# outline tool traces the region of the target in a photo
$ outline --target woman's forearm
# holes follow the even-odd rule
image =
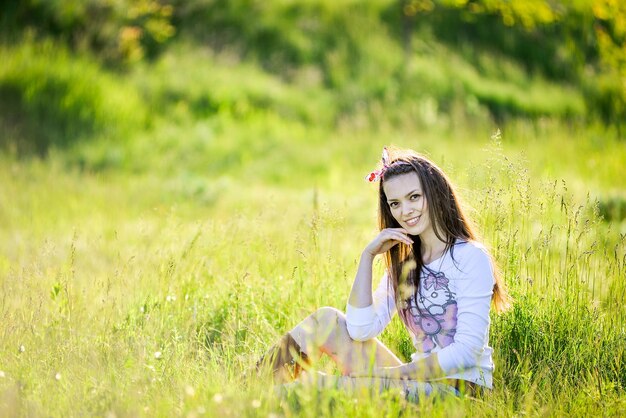
[[[444,377],[445,373],[441,368],[438,361],[438,355],[435,353],[426,358],[397,366],[378,369],[387,377],[405,378],[413,380],[430,380],[436,378]]]
[[[425,358],[398,366],[374,368],[372,371],[360,371],[356,373],[352,373],[351,376],[356,377],[371,376],[376,377],[396,379],[408,379],[413,380],[426,381],[438,378],[445,377],[445,373],[441,368],[439,364],[437,354],[435,353]]]
[[[372,267],[374,256],[365,250],[361,256],[355,279],[353,283],[348,302],[352,306],[358,308],[363,308],[372,305],[373,301],[372,296]]]
[[[361,256],[357,272],[348,301],[349,305],[356,308],[365,308],[373,304],[372,285],[372,267],[373,261],[376,255],[385,253],[399,243],[404,243],[407,245],[413,245],[413,240],[407,235],[407,231],[402,228],[385,228],[368,245],[364,250]]]

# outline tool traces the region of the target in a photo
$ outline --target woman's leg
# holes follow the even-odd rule
[[[352,340],[348,333],[345,316],[342,312],[334,308],[322,307],[306,318],[281,338],[257,363],[257,368],[262,369],[269,366],[276,381],[283,382],[290,381],[297,378],[303,366],[318,358],[322,354],[328,354],[336,364],[343,375],[347,375],[354,371],[362,370],[372,367],[398,366],[402,363],[388,348],[377,339],[373,339],[362,342]]]
[[[304,353],[313,359],[325,354],[329,355],[336,364],[343,375],[347,375],[354,371],[362,370],[372,367],[398,366],[403,363],[388,348],[377,339],[373,339],[361,342],[352,340],[347,331],[346,319],[344,313],[334,308],[324,306],[303,320],[288,333],[299,345]]]
[[[388,367],[401,365],[402,361],[377,339],[360,342],[352,340],[348,333],[345,316],[342,312],[334,308],[322,307],[306,318],[281,338],[281,342],[292,341],[291,352],[295,360],[304,357],[307,363],[323,354],[329,355],[341,371],[342,376],[315,373],[307,374],[300,382],[316,385],[320,388],[338,388],[355,392],[363,390],[373,390],[378,393],[387,390],[396,390],[410,400],[415,400],[422,396],[430,396],[434,393],[443,395],[450,394],[458,395],[456,389],[444,384],[402,379],[390,379],[370,377],[349,377],[351,371],[358,371],[372,367]],[[286,381],[292,380],[296,375],[281,372],[279,380]]]

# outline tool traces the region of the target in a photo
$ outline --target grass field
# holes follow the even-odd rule
[[[0,165],[0,316],[0,409],[5,416],[386,416],[425,414],[436,416],[613,415],[626,414],[626,226],[623,212],[611,209],[624,199],[623,166],[626,161],[625,144],[608,136],[599,142],[593,128],[568,128],[558,124],[517,123],[503,130],[501,138],[490,138],[496,129],[488,126],[450,131],[399,129],[386,126],[359,129],[357,120],[329,132],[261,116],[243,127],[227,117],[208,125],[197,122],[158,125],[124,149],[118,168],[81,169],[73,153],[52,151],[46,160],[2,154]],[[364,174],[374,166],[384,143],[415,148],[430,155],[455,181],[516,299],[512,311],[493,318],[491,341],[496,351],[495,390],[481,399],[426,400],[418,405],[407,404],[393,393],[352,397],[336,392],[300,391],[286,401],[276,397],[269,383],[241,377],[273,340],[319,306],[328,305],[343,309],[361,250],[376,231],[375,188],[363,181]],[[397,318],[381,338],[403,358],[410,354],[410,341]],[[189,140],[175,148],[170,142],[182,135]],[[89,152],[100,153],[97,144]]]
[[[626,416],[626,145],[618,123],[603,125],[587,95],[594,78],[585,86],[528,71],[517,58],[477,47],[453,47],[420,30],[413,33],[410,52],[402,42],[399,26],[390,26],[379,14],[397,1],[372,1],[371,10],[353,2],[197,2],[180,16],[201,35],[184,32],[152,57],[116,67],[92,51],[29,31],[0,39],[0,264],[0,416],[163,416],[360,417],[399,416]],[[494,390],[481,399],[424,400],[410,405],[395,394],[349,396],[341,392],[300,390],[287,400],[279,398],[268,381],[242,376],[278,337],[320,306],[344,308],[360,254],[376,232],[376,187],[363,181],[387,144],[412,148],[429,156],[449,174],[495,258],[515,300],[512,310],[492,318],[491,343],[495,350]],[[408,359],[412,343],[397,318],[380,337],[402,358]],[[224,39],[221,50],[206,44],[214,31]],[[65,1],[51,12],[71,11],[75,2]],[[255,3],[255,14],[237,9]]]

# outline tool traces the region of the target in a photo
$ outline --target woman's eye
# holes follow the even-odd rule
[[[412,200],[416,200],[422,195],[418,194],[413,194],[412,196],[411,194],[411,198]]]
[[[389,204],[390,208],[394,208],[397,207],[398,203],[396,202],[392,202]]]

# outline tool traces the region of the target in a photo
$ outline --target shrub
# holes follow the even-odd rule
[[[16,148],[19,153],[35,152],[44,155],[50,146],[65,147],[76,141],[96,136],[113,138],[120,137],[145,124],[147,115],[145,107],[136,91],[101,69],[98,65],[88,59],[72,57],[65,49],[50,41],[36,43],[27,40],[14,47],[0,47],[0,61],[4,62],[0,70],[0,125],[4,134],[0,139],[0,144]]]
[[[176,33],[171,23],[172,7],[157,0],[52,0],[46,1],[26,0],[7,5],[0,17],[0,22],[5,33],[19,31],[26,27],[44,37],[51,36],[62,41],[75,50],[90,51],[112,64],[135,62],[146,56],[152,57],[159,52],[161,47]]]

